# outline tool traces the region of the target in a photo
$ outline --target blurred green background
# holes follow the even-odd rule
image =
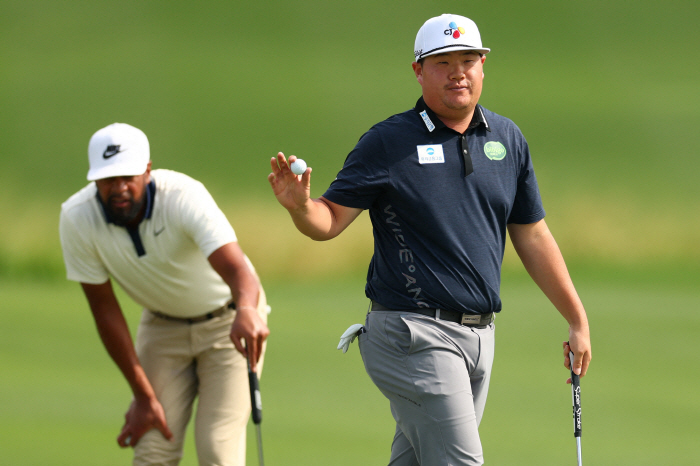
[[[421,93],[410,68],[415,33],[427,18],[448,12],[470,16],[479,25],[488,54],[483,105],[514,120],[526,135],[532,152],[549,224],[562,249],[592,324],[594,361],[583,385],[584,461],[598,465],[700,465],[697,386],[699,359],[694,348],[700,329],[700,191],[697,175],[700,169],[700,61],[699,2],[688,1],[457,1],[253,2],[61,1],[3,0],[0,11],[0,281],[0,463],[11,465],[129,465],[131,455],[114,443],[130,398],[128,387],[102,348],[78,285],[65,280],[57,229],[60,203],[86,184],[88,138],[98,129],[118,120],[141,128],[149,136],[154,166],[182,171],[205,183],[226,213],[263,279],[271,306],[269,350],[262,379],[265,454],[269,465],[386,464],[394,428],[387,403],[366,376],[355,344],[345,356],[335,349],[339,335],[351,324],[365,319],[363,280],[372,249],[370,225],[365,214],[340,237],[328,243],[314,243],[297,232],[283,209],[277,206],[266,181],[270,158],[278,151],[301,156],[313,167],[312,196],[321,195],[362,133],[379,120],[410,108]],[[559,348],[567,335],[565,322],[530,281],[509,246],[504,262],[503,311],[498,320],[497,355],[489,401],[481,428],[487,465],[576,464],[569,395]],[[135,326],[140,309],[121,294],[127,318]],[[190,436],[182,465],[197,464]],[[249,464],[256,464],[255,435],[249,431]]]

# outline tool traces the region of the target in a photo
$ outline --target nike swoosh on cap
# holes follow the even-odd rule
[[[121,152],[123,152],[124,151],[120,150],[120,145],[108,145],[103,154],[103,158],[107,159]]]

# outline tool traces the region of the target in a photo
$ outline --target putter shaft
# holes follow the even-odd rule
[[[261,428],[260,424],[256,424],[256,430],[257,440],[258,452],[259,464],[260,466],[264,466],[263,452],[262,443]]]

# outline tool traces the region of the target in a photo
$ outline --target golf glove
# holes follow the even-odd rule
[[[353,324],[341,335],[340,341],[337,347],[338,350],[342,349],[343,353],[346,353],[350,345],[358,335],[365,332],[364,326],[360,324]]]

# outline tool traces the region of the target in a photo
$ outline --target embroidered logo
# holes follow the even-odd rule
[[[487,157],[491,160],[500,160],[504,159],[507,153],[506,149],[501,142],[494,141],[488,141],[484,146],[484,152]]]
[[[451,35],[454,39],[458,39],[461,35],[465,33],[465,29],[461,27],[460,27],[454,22],[450,22],[449,24],[449,28],[444,31],[445,36],[446,35]]]
[[[118,154],[119,153],[123,151],[121,150],[120,149],[120,145],[108,145],[104,152],[103,153],[103,159],[107,159]]]
[[[435,129],[435,125],[433,123],[425,110],[420,112],[420,116],[421,116],[429,132],[431,132]]]
[[[442,145],[418,145],[417,148],[418,158],[420,164],[445,163],[445,160]]]

